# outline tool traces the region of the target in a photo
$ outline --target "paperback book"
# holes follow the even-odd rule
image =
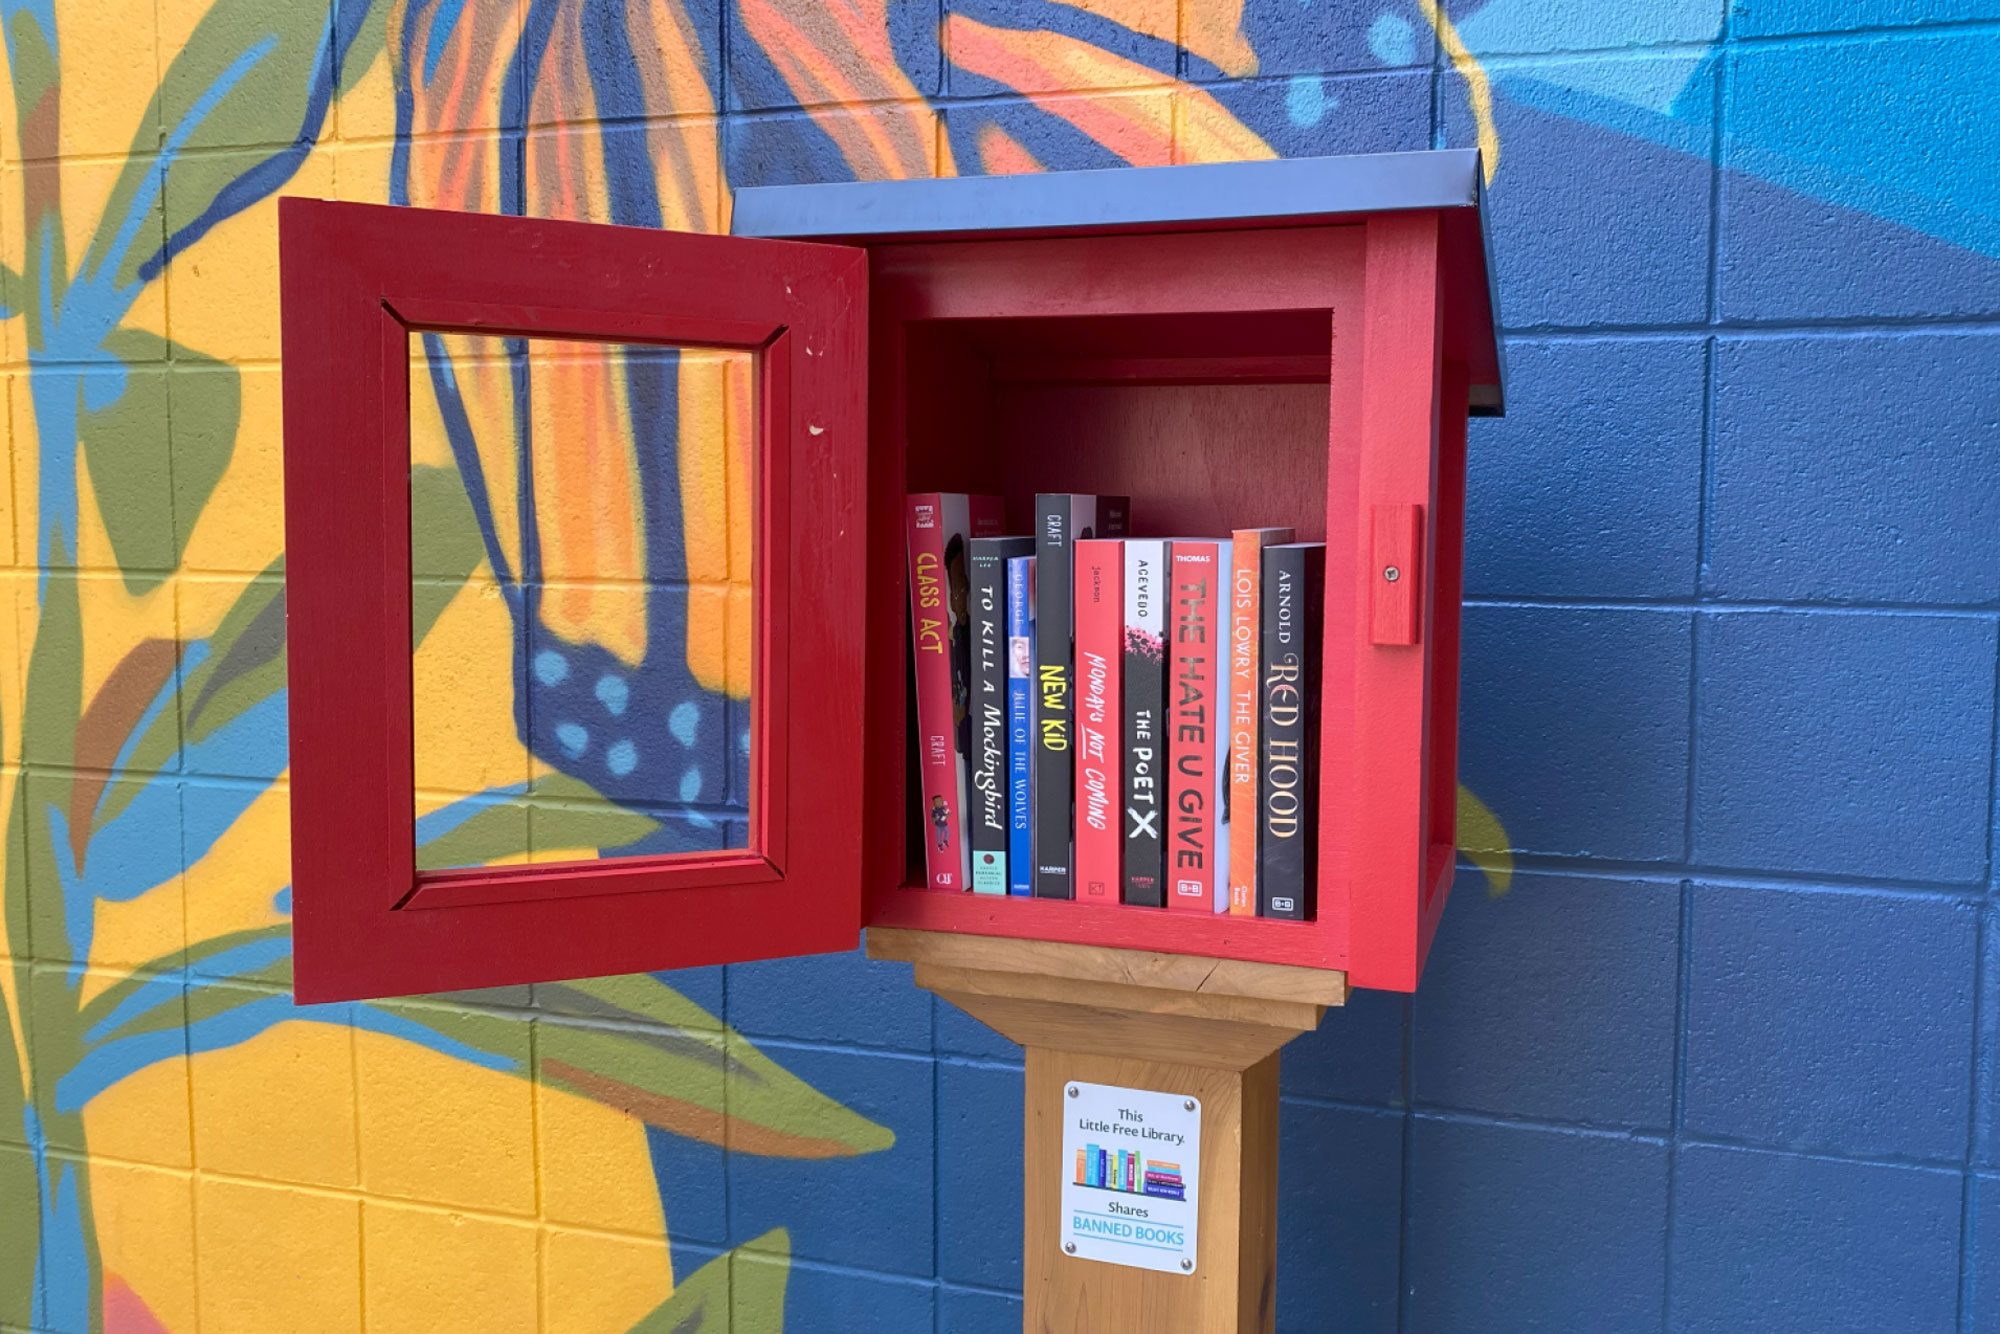
[[[970,888],[970,859],[964,831],[972,739],[970,543],[974,537],[996,535],[1003,522],[998,498],[950,493],[922,493],[907,497],[907,540],[915,675],[919,762],[927,881],[931,888],[956,891]]]
[[[1311,893],[1316,882],[1318,713],[1325,551],[1324,543],[1270,545],[1263,551],[1262,786],[1259,832],[1259,911],[1262,916],[1300,920],[1311,914]]]
[[[1008,760],[1009,822],[1007,885],[1009,894],[1030,895],[1033,888],[1031,761],[1032,726],[1031,689],[1035,616],[1035,557],[1029,553],[1007,560],[1008,711]]]
[[[1123,820],[1123,902],[1154,907],[1164,906],[1162,799],[1166,759],[1164,727],[1166,647],[1166,542],[1150,539],[1128,539],[1124,544],[1123,700],[1124,706]]]
[[[1120,694],[1123,620],[1123,543],[1114,539],[1084,539],[1076,544],[1074,597],[1076,682],[1075,882],[1079,899],[1109,904],[1119,902],[1122,831],[1120,815],[1122,722]]]
[[[1228,692],[1229,744],[1227,818],[1232,825],[1242,822],[1244,834],[1230,838],[1226,866],[1228,877],[1228,912],[1233,915],[1256,915],[1258,908],[1256,868],[1258,841],[1254,834],[1259,804],[1259,721],[1262,713],[1259,669],[1261,628],[1261,553],[1266,546],[1293,541],[1292,528],[1237,529],[1232,536]]]
[[[976,893],[1006,894],[1010,827],[1008,741],[1010,643],[1007,632],[1007,564],[1012,558],[1029,556],[1033,548],[1032,538],[975,537],[971,543],[972,699],[972,743],[969,788],[968,838],[970,843],[971,887]]]
[[[1072,801],[1074,780],[1074,626],[1072,608],[1075,544],[1087,538],[1124,536],[1129,502],[1127,498],[1060,493],[1037,495],[1035,530],[1038,598],[1034,691],[1035,894],[1040,897],[1074,898]]]
[[[1167,855],[1168,907],[1173,910],[1215,912],[1219,823],[1217,796],[1221,781],[1217,761],[1225,731],[1218,707],[1218,655],[1222,648],[1222,555],[1228,544],[1212,540],[1176,539],[1169,544],[1170,589],[1168,667],[1169,785]]]

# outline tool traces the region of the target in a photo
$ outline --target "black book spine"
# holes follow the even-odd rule
[[[972,891],[1005,895],[1008,828],[1006,570],[1007,558],[1031,554],[1034,543],[1026,538],[976,538],[971,542],[970,575],[972,749],[970,756],[968,825]]]
[[[1325,549],[1323,544],[1283,544],[1264,548],[1262,576],[1261,788],[1263,809],[1259,812],[1259,916],[1302,920],[1311,915],[1311,897],[1316,880],[1318,719],[1320,687],[1320,648]]]
[[[1074,544],[1081,539],[1124,537],[1129,513],[1129,497],[1058,493],[1037,495],[1035,535],[1037,605],[1035,677],[1032,693],[1034,720],[1034,892],[1037,897],[1073,899],[1074,767],[1074,631],[1073,608]]]
[[[1076,539],[1072,495],[1037,495],[1035,536],[1037,603],[1035,680],[1032,695],[1034,710],[1034,892],[1037,897],[1073,899],[1072,861],[1073,813],[1073,547]]]
[[[1140,539],[1128,541],[1125,546],[1123,680],[1124,722],[1124,867],[1122,900],[1128,904],[1164,907],[1164,847],[1161,837],[1162,806],[1160,798],[1165,767],[1165,740],[1162,730],[1165,696],[1166,542]]]

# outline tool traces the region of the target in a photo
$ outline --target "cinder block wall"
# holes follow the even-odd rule
[[[701,1329],[981,1333],[1019,1328],[1018,1052],[912,988],[904,971],[840,956],[603,983],[300,1010],[290,1006],[275,194],[292,193],[718,230],[740,185],[1480,144],[1487,151],[1513,414],[1473,429],[1463,767],[1467,860],[1418,1001],[1366,995],[1285,1056],[1281,1330],[2000,1331],[2000,963],[1991,926],[2000,555],[2000,180],[1992,169],[2000,8],[1984,0],[1681,0],[1591,7],[1533,0],[792,3],[788,0],[57,0],[9,7],[0,130],[0,342],[10,466],[0,477],[0,796],[6,816],[0,1048],[0,1329],[62,1330]],[[738,416],[723,371],[682,368],[672,432],[612,393],[555,412],[603,453],[535,456],[545,481],[523,499],[505,482],[522,439],[467,349],[417,350],[417,497],[430,548],[418,673],[424,855],[442,863],[726,840],[742,816],[741,533],[727,524]],[[588,785],[579,765],[621,725],[641,758],[675,757],[662,802]],[[525,522],[558,547],[533,616],[517,615]]]

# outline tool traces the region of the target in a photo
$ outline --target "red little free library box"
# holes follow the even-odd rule
[[[1466,417],[1500,412],[1503,386],[1476,153],[1445,152],[740,190],[730,237],[286,198],[280,210],[296,995],[301,1002],[406,994],[850,949],[865,925],[1027,938],[1345,970],[1351,986],[1413,990],[1453,876]],[[409,337],[414,330],[720,348],[755,358],[748,846],[726,851],[419,872],[414,851]],[[1316,912],[1304,923],[927,890],[912,818],[903,496],[921,490],[1001,494],[1014,532],[1028,532],[1037,490],[1129,494],[1140,537],[1280,524],[1327,543]]]

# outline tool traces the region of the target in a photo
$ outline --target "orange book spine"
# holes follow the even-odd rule
[[[1262,547],[1294,540],[1291,528],[1237,529],[1232,535],[1228,677],[1228,808],[1234,833],[1228,846],[1228,914],[1257,916],[1257,821],[1260,813],[1259,764],[1261,593]]]

